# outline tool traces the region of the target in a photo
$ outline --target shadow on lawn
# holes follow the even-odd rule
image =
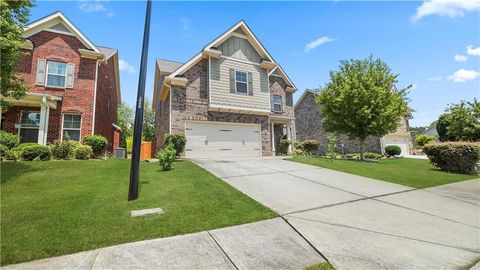
[[[42,170],[42,169],[37,167],[30,164],[32,162],[27,162],[19,161],[15,162],[3,161],[5,162],[0,162],[1,169],[0,176],[0,183],[4,184],[8,182],[19,178],[20,175],[31,172]]]

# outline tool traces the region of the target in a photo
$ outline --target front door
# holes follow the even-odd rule
[[[20,138],[20,142],[23,143],[28,142],[32,142],[37,143],[38,141],[38,137],[40,118],[40,112],[36,111],[24,111],[21,113],[20,128],[19,132]]]
[[[275,155],[279,155],[284,154],[286,153],[282,153],[281,148],[280,142],[281,140],[284,136],[285,135],[284,130],[284,124],[274,124],[274,131],[275,149]]]

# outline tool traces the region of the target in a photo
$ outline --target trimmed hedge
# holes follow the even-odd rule
[[[12,149],[17,146],[20,142],[20,139],[18,135],[12,134],[4,131],[0,131],[0,145],[3,145],[7,147],[5,148]]]
[[[21,148],[21,158],[26,161],[30,161],[37,160],[46,161],[51,159],[51,153],[50,149],[46,146],[41,145],[37,144],[33,144],[31,145],[27,145]]]
[[[77,159],[87,160],[90,159],[93,154],[92,148],[88,145],[78,145],[74,150],[74,157]]]
[[[65,159],[63,160],[69,159],[72,155],[72,150],[70,146],[69,141],[65,141],[61,142],[57,140],[55,140],[50,146],[53,158],[60,160]]]
[[[401,153],[401,148],[397,145],[389,145],[385,147],[385,154],[389,157],[391,157],[402,154]]]
[[[100,135],[89,135],[84,137],[84,144],[89,145],[92,149],[93,152],[96,157],[103,155],[104,153],[105,148],[107,144],[107,139],[104,137]]]
[[[444,171],[468,174],[472,174],[475,173],[475,168],[476,164],[480,159],[480,144],[465,142],[445,142],[447,143],[429,144],[423,147],[423,151],[428,157],[432,165],[437,168]]]
[[[295,143],[295,148],[302,150],[306,155],[314,155],[318,150],[320,146],[320,142],[316,140],[306,140],[299,142]]]
[[[371,159],[380,159],[384,156],[378,153],[371,152],[367,152],[365,153],[364,154],[364,158]]]
[[[172,145],[176,152],[176,156],[179,156],[184,150],[186,144],[186,140],[185,136],[178,134],[173,134],[169,133],[164,135],[164,146]]]

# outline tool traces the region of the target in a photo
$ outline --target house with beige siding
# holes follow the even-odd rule
[[[209,158],[266,156],[278,154],[279,142],[283,136],[295,142],[295,120],[293,106],[293,97],[296,87],[282,68],[267,51],[244,21],[240,21],[204,47],[200,52],[184,63],[161,59],[156,60],[153,106],[155,112],[156,144],[157,148],[162,146],[164,134],[170,133],[186,135],[187,142],[184,155],[188,158]]]
[[[315,90],[306,89],[294,106],[296,133],[296,137],[298,141],[309,140],[318,140],[320,143],[320,152],[325,153],[326,149],[328,133],[323,126],[323,118],[321,114],[320,106],[316,102],[316,98],[319,93]],[[413,147],[409,128],[409,119],[413,118],[409,112],[408,115],[401,119],[397,130],[382,137],[377,137],[371,136],[366,139],[364,143],[364,148],[366,152],[384,153],[384,150],[387,145],[398,145],[401,149],[401,156],[410,155]],[[337,152],[343,154],[360,153],[360,143],[356,140],[349,139],[345,134],[336,134],[337,144]],[[395,87],[392,91],[397,91]]]

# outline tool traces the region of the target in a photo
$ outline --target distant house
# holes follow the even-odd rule
[[[81,141],[88,134],[100,134],[107,138],[108,142],[107,149],[112,152],[119,144],[119,129],[116,125],[117,117],[117,108],[121,101],[119,77],[118,51],[111,48],[96,46],[75,27],[61,12],[57,12],[31,23],[25,27],[22,37],[26,39],[22,49],[26,54],[18,64],[19,70],[18,75],[24,79],[25,83],[33,86],[24,97],[18,100],[8,97],[0,97],[8,102],[10,106],[2,109],[0,126],[2,130],[20,135],[21,142],[33,142],[45,145],[56,140],[64,140],[67,136],[71,140]]]
[[[433,127],[430,127],[425,130],[416,136],[421,135],[425,135],[430,136],[435,138],[435,141],[439,141],[439,139],[437,138],[439,138],[437,130],[435,126],[431,126]]]
[[[315,101],[318,94],[315,90],[306,89],[294,106],[296,134],[297,141],[310,140],[316,140],[320,141],[320,152],[326,152],[327,138],[328,134],[323,127],[323,122],[320,107]],[[412,117],[410,113],[408,116],[400,120],[399,127],[395,132],[388,134],[383,137],[368,137],[364,144],[365,151],[371,152],[384,153],[385,146],[390,145],[398,145],[402,151],[402,155],[407,155],[411,154],[412,145],[408,122]],[[351,140],[345,135],[341,134],[337,134],[337,152],[346,154],[351,153],[360,153],[360,146],[358,140]]]
[[[156,63],[153,106],[156,113],[156,138],[157,148],[162,146],[164,134],[173,133],[185,135],[187,139],[184,156],[191,158],[209,158],[267,156],[277,154],[280,140],[283,136],[295,141],[295,126],[293,106],[293,94],[296,88],[285,72],[259,41],[244,21],[240,21],[204,47],[200,52],[184,63],[160,59]]]

